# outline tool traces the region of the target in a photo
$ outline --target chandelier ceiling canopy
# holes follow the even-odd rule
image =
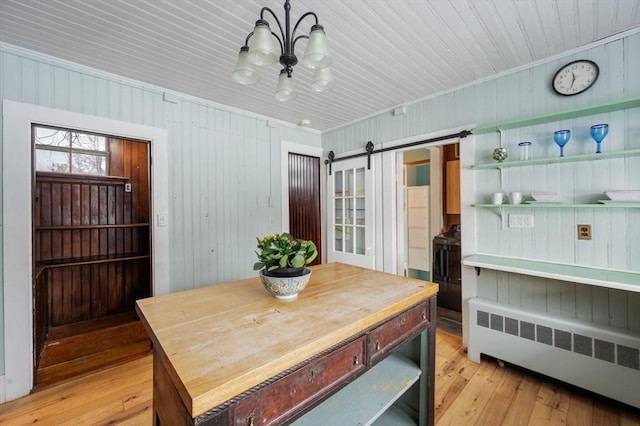
[[[245,45],[241,47],[237,61],[233,71],[233,79],[241,84],[250,85],[257,84],[260,80],[258,67],[273,65],[278,62],[282,65],[275,94],[276,98],[281,101],[286,101],[296,98],[297,92],[292,80],[293,67],[298,63],[298,58],[295,53],[295,45],[301,39],[308,39],[307,44],[302,56],[301,63],[308,68],[315,70],[311,83],[312,90],[319,92],[330,90],[335,84],[331,68],[332,58],[327,43],[323,26],[318,23],[317,15],[313,12],[306,12],[298,19],[291,32],[290,9],[290,1],[286,0],[284,4],[285,18],[283,27],[280,21],[273,11],[267,7],[261,8],[260,17],[256,22],[253,32],[249,33],[245,41]],[[296,36],[299,25],[308,17],[313,18],[314,22],[309,33]],[[264,18],[268,12],[275,21],[279,29],[279,34],[272,31],[269,22]]]

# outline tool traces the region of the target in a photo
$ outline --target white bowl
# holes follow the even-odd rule
[[[640,190],[608,190],[604,192],[608,198],[613,201],[630,202],[640,202]]]
[[[555,201],[558,197],[558,193],[552,192],[535,192],[531,193],[531,195],[534,200],[538,202],[550,202]]]

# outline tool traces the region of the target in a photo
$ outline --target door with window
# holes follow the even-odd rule
[[[375,265],[374,257],[373,186],[373,170],[368,169],[366,157],[342,161],[332,164],[332,172],[328,177],[327,191],[328,201],[329,242],[327,253],[329,262],[340,262],[374,269]]]

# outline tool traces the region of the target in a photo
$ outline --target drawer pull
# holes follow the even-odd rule
[[[317,370],[314,366],[314,368],[310,369],[307,375],[308,381],[311,382],[314,380],[317,374]]]
[[[255,414],[253,413],[247,417],[247,426],[254,426],[254,422]]]
[[[426,312],[423,311],[422,314],[422,318],[423,320],[426,319],[427,315],[426,317]]]
[[[353,355],[353,363],[354,365],[358,365],[359,363],[358,355],[357,353]]]
[[[402,325],[405,325],[406,321],[406,317],[402,317],[400,321],[401,326]]]
[[[375,343],[375,348],[376,350],[380,350],[380,343],[381,342],[377,341]]]

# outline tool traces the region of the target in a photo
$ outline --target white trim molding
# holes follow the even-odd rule
[[[127,138],[150,141],[152,164],[151,170],[152,192],[152,210],[154,217],[167,217],[169,209],[168,200],[168,131],[163,129],[17,102],[3,100],[3,232],[4,344],[5,358],[4,373],[5,391],[3,400],[11,400],[30,393],[33,383],[33,376],[32,259],[32,164],[31,129],[32,123],[44,124],[112,135]],[[170,288],[169,259],[169,236],[168,221],[163,220],[163,227],[154,219],[152,228],[153,260],[153,295],[167,294]]]

